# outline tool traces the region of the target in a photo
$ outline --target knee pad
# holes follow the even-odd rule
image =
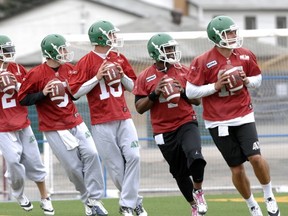
[[[198,183],[204,182],[203,181],[204,177],[204,170],[206,165],[206,161],[203,159],[198,159],[194,160],[194,161],[189,168],[192,178],[193,178],[193,182]]]

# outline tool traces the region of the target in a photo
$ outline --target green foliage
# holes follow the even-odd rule
[[[150,216],[186,216],[191,215],[190,207],[182,196],[165,196],[160,197],[144,197],[144,206]],[[206,198],[209,207],[207,215],[216,216],[230,215],[237,216],[249,215],[249,213],[246,204],[240,196],[236,194],[224,194],[222,195],[207,195]],[[68,216],[75,216],[84,215],[84,208],[79,200],[75,200],[71,201],[52,201],[55,209],[55,215]],[[2,202],[0,205],[0,215],[11,216],[38,216],[43,214],[39,206],[39,202],[33,202],[34,208],[32,212],[25,212],[14,202]],[[104,199],[103,202],[105,207],[109,212],[109,216],[118,216],[118,199]],[[281,210],[281,215],[288,215],[288,194],[277,194],[278,204]],[[259,202],[259,203],[264,215],[266,215],[265,208],[261,194],[256,194],[255,196]]]

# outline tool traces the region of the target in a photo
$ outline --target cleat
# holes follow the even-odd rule
[[[85,204],[84,206],[85,210],[85,215],[88,216],[93,216],[93,213],[91,208]]]
[[[92,215],[91,213],[90,215],[95,216],[108,216],[108,212],[104,207],[101,201],[96,200],[92,199],[87,198],[89,199],[88,200],[85,206],[85,209],[86,215],[89,215],[89,214],[86,213],[90,213],[86,211],[89,209],[86,207],[89,207],[92,212]]]
[[[128,207],[122,206],[121,206],[119,210],[119,213],[124,216],[133,216],[133,209]]]
[[[280,216],[280,211],[278,207],[277,203],[275,199],[271,197],[269,197],[269,198],[265,200],[266,207],[268,212],[268,216]]]
[[[193,192],[193,197],[197,205],[197,208],[199,215],[205,215],[208,209],[208,207],[206,201],[204,197],[204,193],[202,189],[200,189]]]
[[[138,204],[140,205],[137,205],[135,209],[134,210],[134,211],[136,215],[137,216],[148,216],[147,212],[146,211],[143,207],[142,204]]]
[[[22,209],[24,209],[26,211],[31,211],[33,209],[33,205],[24,194],[19,198],[17,198],[17,200]]]
[[[254,206],[249,209],[250,211],[251,216],[263,216],[262,212],[259,206],[260,205],[255,205],[257,206]]]
[[[41,199],[40,206],[44,212],[44,215],[54,215],[55,212],[54,211],[53,204],[52,206],[51,198],[49,197],[45,199]]]
[[[202,216],[198,214],[197,204],[193,204],[195,205],[192,205],[191,211],[192,215],[193,216]]]

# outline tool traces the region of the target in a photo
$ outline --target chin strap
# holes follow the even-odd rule
[[[174,67],[178,69],[181,69],[182,67],[181,63],[179,62],[178,62],[174,64]]]
[[[166,65],[167,62],[164,62],[164,68],[161,69],[157,67],[157,63],[156,66],[157,70],[161,72],[165,72],[169,69],[168,68]]]
[[[4,62],[5,64],[4,60],[1,64],[0,72],[4,71]]]

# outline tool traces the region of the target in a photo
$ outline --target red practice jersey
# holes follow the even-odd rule
[[[155,101],[153,105],[150,110],[151,120],[154,134],[156,134],[173,131],[183,124],[196,119],[196,114],[191,104],[190,104],[184,99],[180,97],[179,103],[175,105],[166,101],[161,94],[159,100]],[[186,83],[185,77],[188,73],[188,69],[184,66],[182,66],[182,69],[178,69],[173,66],[165,73],[157,70],[155,65],[154,65],[147,68],[141,72],[137,79],[133,92],[134,95],[142,96],[146,96],[150,94],[154,89],[155,91],[156,86],[163,77],[163,76],[167,74],[169,77],[177,79],[181,83],[182,87],[185,87]]]
[[[197,57],[192,61],[187,79],[191,83],[197,86],[205,85],[211,83],[215,83],[218,79],[218,74],[223,66],[230,64],[235,67],[237,67],[245,72],[247,76],[255,76],[261,74],[260,68],[258,67],[255,55],[247,49],[243,48],[234,49],[229,59],[227,59],[219,53],[215,46],[209,51]],[[245,85],[239,94],[235,94],[231,93],[224,87],[219,91],[202,99],[202,103],[204,108],[203,115],[203,119],[211,121],[221,121],[228,120],[247,115],[253,111],[251,100],[247,87]]]
[[[89,106],[90,111],[91,125],[117,120],[124,120],[132,117],[126,103],[124,95],[124,87],[121,83],[118,88],[113,88],[109,86],[105,83],[104,79],[101,79],[97,85],[87,94],[87,98]],[[87,81],[94,77],[97,73],[100,67],[104,60],[92,51],[85,56],[76,64],[75,71],[70,78],[69,83],[71,88],[72,94],[75,94],[82,85]],[[136,76],[134,71],[125,56],[112,51],[107,55],[107,60],[111,62],[116,62],[121,65],[125,74],[134,81],[136,80]]]
[[[76,107],[71,98],[71,96],[66,86],[65,88],[66,93],[64,101],[58,105],[54,104],[50,99],[48,95],[43,99],[39,101],[35,104],[38,113],[39,123],[39,130],[43,131],[58,130],[70,129],[78,125],[83,121]],[[45,63],[35,67],[36,68],[31,69],[24,79],[19,92],[19,100],[22,100],[27,94],[36,93],[42,91],[46,85],[49,81],[56,78],[63,82],[65,82],[73,71],[73,66],[67,63],[60,66],[57,72],[56,72]]]
[[[22,107],[19,103],[18,97],[18,93],[16,92],[12,95],[5,94],[2,92],[0,92],[1,101],[0,120],[0,132],[6,132],[18,130],[25,128],[30,125],[30,122],[28,118],[28,111],[27,107],[23,106]],[[9,63],[7,68],[7,72],[8,71],[14,74],[17,80],[17,82],[21,83],[24,77],[27,72],[25,68],[22,66],[18,64],[14,63]]]

